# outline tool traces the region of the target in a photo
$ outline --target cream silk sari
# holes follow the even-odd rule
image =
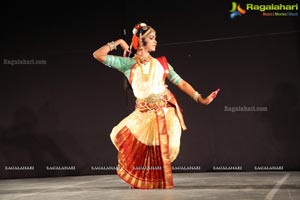
[[[145,65],[140,65],[134,64],[131,68],[130,76],[129,80],[133,90],[134,95],[137,99],[136,109],[130,115],[125,118],[114,127],[110,135],[113,143],[118,151],[118,168],[117,173],[124,181],[137,188],[147,189],[156,188],[174,188],[172,173],[172,168],[171,164],[176,158],[180,149],[180,145],[181,131],[186,129],[180,109],[174,96],[167,88],[165,84],[165,79],[169,73],[169,69],[165,57],[160,57],[152,60],[152,68],[149,62]],[[141,104],[137,103],[139,99],[143,100],[152,95],[156,96],[160,94],[164,94],[164,98],[163,104],[152,109],[141,109]],[[143,79],[145,74],[149,76],[148,82]]]

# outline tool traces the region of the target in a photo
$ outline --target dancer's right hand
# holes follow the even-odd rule
[[[126,43],[127,42],[122,39],[119,39],[118,42],[122,49],[124,51],[123,56],[126,57],[126,54],[129,53],[130,53],[129,45]]]

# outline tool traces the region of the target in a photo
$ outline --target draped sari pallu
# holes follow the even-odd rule
[[[184,131],[186,128],[180,108],[174,95],[167,89],[163,99],[158,100],[164,102],[159,102],[154,106],[150,103],[137,101],[136,106],[136,111],[144,113],[146,112],[151,118],[149,126],[144,128],[153,133],[158,140],[158,144],[147,144],[139,140],[126,125],[119,130],[115,137],[115,141],[118,151],[118,166],[117,173],[124,181],[137,188],[144,189],[162,188],[167,189],[174,187],[170,154],[170,133],[168,133],[168,124],[167,120],[171,120],[167,116],[170,110],[168,109],[173,109],[171,113],[173,113],[179,121],[181,127]],[[165,58],[163,56],[162,60],[158,58],[164,68],[165,73],[164,76],[164,80],[168,74],[168,66]],[[134,71],[130,74],[133,75]]]

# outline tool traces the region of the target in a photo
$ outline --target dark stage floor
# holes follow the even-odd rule
[[[195,199],[206,200],[210,199],[235,200],[300,200],[300,172],[295,172],[273,171],[271,172],[224,172],[202,173],[174,173],[174,178],[175,188],[166,190],[147,190],[131,189],[116,175],[71,176],[67,177],[19,179],[12,179],[0,180],[0,199],[3,200],[62,200],[70,199],[75,200],[110,200],[119,199],[144,200],[161,199],[172,200]]]

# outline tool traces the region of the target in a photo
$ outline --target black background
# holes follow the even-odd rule
[[[283,166],[283,170],[300,170],[299,85],[300,81],[299,60],[299,17],[263,17],[259,11],[247,11],[246,14],[230,20],[231,1],[214,2],[188,1],[169,2],[132,0],[130,1],[109,1],[96,3],[80,2],[66,5],[58,2],[29,4],[29,2],[4,4],[2,8],[1,18],[0,115],[0,178],[100,174],[115,173],[115,170],[91,170],[91,166],[115,166],[117,162],[117,152],[110,140],[110,132],[113,127],[133,110],[134,100],[123,75],[117,71],[109,68],[94,59],[92,55],[93,51],[109,41],[123,38],[130,44],[132,26],[143,21],[157,30],[158,47],[153,56],[165,55],[178,74],[205,96],[215,89],[221,88],[218,98],[209,106],[199,105],[169,82],[168,84],[182,107],[188,129],[182,134],[180,154],[173,164],[179,166],[201,166],[201,172],[214,171],[212,166],[242,166],[244,171],[253,171],[255,166]],[[225,112],[225,106],[267,107],[268,112]],[[46,64],[28,64],[8,65],[5,60],[45,60]],[[76,166],[76,171],[46,171],[45,166],[71,166]],[[13,171],[5,170],[5,166],[32,166],[36,167],[34,171]],[[120,48],[113,54],[122,55]],[[245,2],[240,4],[245,9]],[[262,1],[247,1],[253,3]],[[273,3],[280,1],[267,1]]]

